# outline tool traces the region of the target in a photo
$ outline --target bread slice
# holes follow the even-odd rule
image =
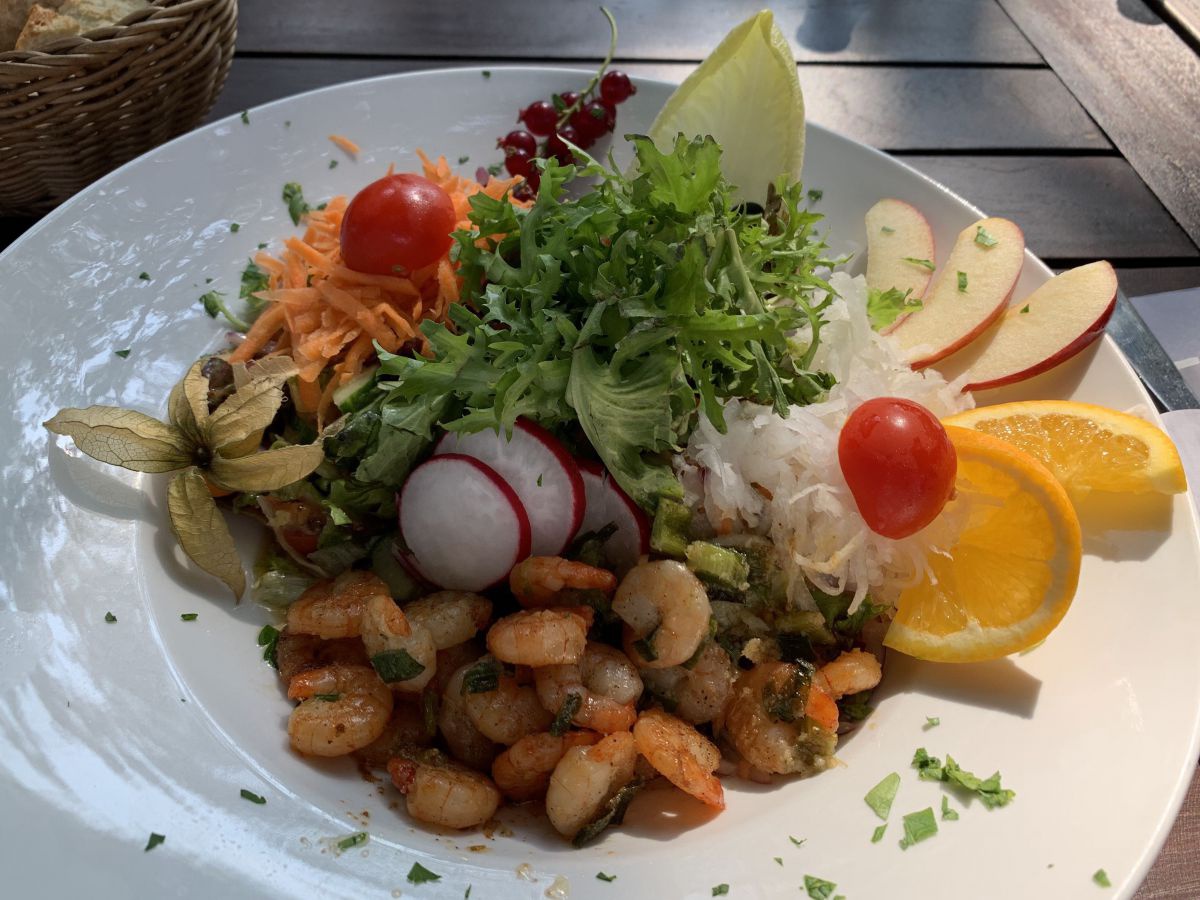
[[[14,50],[36,50],[62,38],[79,35],[82,29],[80,21],[71,15],[65,15],[53,9],[35,3],[30,10],[25,24],[16,40]]]
[[[30,11],[38,0],[0,0],[0,52],[11,50],[15,49],[16,42],[28,18]],[[56,9],[63,0],[42,0],[39,5],[51,9]]]
[[[66,0],[61,4],[60,12],[76,18],[85,32],[93,29],[112,25],[139,9],[149,5],[145,0]]]

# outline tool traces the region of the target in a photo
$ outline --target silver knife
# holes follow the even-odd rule
[[[1122,291],[1118,290],[1116,306],[1107,327],[1108,334],[1112,337],[1163,411],[1200,408],[1200,404],[1180,374],[1176,366]]]

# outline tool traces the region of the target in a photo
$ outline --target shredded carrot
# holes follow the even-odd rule
[[[329,136],[329,140],[346,152],[352,155],[356,155],[360,149],[357,144],[344,136],[334,134]]]
[[[461,280],[448,255],[416,271],[377,276],[348,269],[341,256],[340,230],[349,199],[338,195],[322,209],[306,212],[304,236],[287,238],[278,256],[260,251],[253,260],[268,276],[268,287],[254,296],[270,302],[229,357],[231,362],[244,362],[269,353],[287,353],[293,357],[299,371],[295,392],[296,407],[323,424],[333,405],[333,391],[362,372],[375,359],[375,343],[389,352],[424,351],[426,342],[418,327],[425,318],[445,323],[450,305],[460,301]],[[520,179],[490,179],[486,186],[455,174],[442,156],[433,162],[419,151],[423,175],[445,189],[454,206],[457,228],[469,228],[470,196],[481,192],[496,200],[510,193]],[[360,148],[344,137],[332,134],[329,139],[351,154]]]

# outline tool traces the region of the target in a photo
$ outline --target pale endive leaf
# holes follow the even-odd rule
[[[171,480],[168,490],[168,508],[172,529],[180,545],[189,558],[202,569],[223,581],[240,601],[245,589],[245,576],[241,561],[226,523],[211,494],[204,478],[198,469],[191,468],[178,474]]]
[[[71,437],[82,452],[100,461],[140,472],[161,473],[181,469],[193,463],[193,444],[181,431],[140,412],[105,406],[94,406],[84,409],[66,408],[44,424],[50,432]]]
[[[324,454],[319,444],[287,446],[229,459],[219,453],[214,455],[208,467],[212,479],[224,488],[238,491],[255,492],[276,490],[303,479],[314,471],[324,459]]]
[[[254,379],[228,397],[209,417],[206,429],[206,443],[210,450],[215,452],[224,447],[245,441],[271,423],[283,400],[281,380],[273,377],[254,378]]]

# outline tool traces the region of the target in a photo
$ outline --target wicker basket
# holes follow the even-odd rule
[[[196,126],[213,105],[223,85],[232,59],[237,21],[237,0],[153,0],[151,5],[125,18],[121,23],[50,43],[44,51],[12,51],[0,53],[0,215],[40,215],[116,166]]]

